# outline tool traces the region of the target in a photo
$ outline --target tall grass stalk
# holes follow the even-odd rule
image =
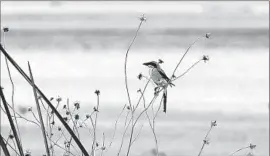
[[[5,61],[8,73],[9,79],[11,84],[12,92],[11,91],[12,96],[11,94],[12,109],[15,110],[15,104],[14,100],[15,94],[15,87],[12,77],[10,69],[7,58],[5,56]],[[15,111],[13,111],[13,113],[16,129],[17,127],[18,136],[21,144],[21,139],[20,130],[18,126],[18,122],[16,117],[15,116]],[[3,35],[3,47],[5,47],[6,35],[7,32],[9,32],[4,30]]]
[[[5,56],[6,56],[9,61],[17,70],[31,86],[35,88],[38,93],[50,107],[52,110],[56,115],[60,121],[64,126],[72,137],[78,146],[84,154],[85,156],[89,156],[88,152],[86,150],[77,137],[69,126],[65,121],[60,114],[55,108],[50,101],[44,94],[31,80],[26,74],[14,60],[9,55],[3,47],[1,43],[0,45],[0,49]]]
[[[10,125],[14,136],[16,141],[19,152],[21,156],[25,155],[24,154],[22,146],[19,139],[18,134],[16,130],[15,125],[12,119],[12,117],[9,110],[8,105],[7,103],[3,92],[1,88],[0,90],[0,95],[5,109]],[[1,87],[2,89],[2,86]]]
[[[35,87],[33,87],[33,91],[35,99],[37,109],[40,122],[42,134],[43,134],[44,144],[46,150],[47,156],[50,156],[50,152],[49,149],[46,135],[45,128],[43,120],[41,111],[40,106],[38,99],[37,93]],[[30,64],[28,61],[28,66],[30,77],[33,83],[34,83],[34,79],[31,68]]]
[[[0,144],[3,151],[5,155],[6,156],[10,156],[9,152],[7,148],[3,138],[0,132]],[[1,152],[0,154],[1,156]]]

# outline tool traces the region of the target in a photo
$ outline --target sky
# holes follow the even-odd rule
[[[101,2],[96,1],[94,2],[85,2],[87,1],[75,2],[70,1],[64,2],[32,2],[10,2],[6,1],[2,3],[2,10],[1,10],[3,14],[21,14],[34,13],[32,12],[39,13],[53,14],[58,13],[70,13],[74,12],[79,13],[88,13],[92,12],[97,13],[103,13],[108,12],[112,13],[119,12],[117,13],[130,12],[153,13],[205,13],[209,12],[214,9],[216,13],[228,12],[239,12],[240,14],[244,14],[248,11],[258,15],[263,14],[269,14],[268,2],[233,2],[233,6],[231,2],[181,2],[173,1],[169,2],[163,1],[154,2],[150,1],[144,2],[139,1],[134,2],[130,1],[115,1],[111,2],[107,1]],[[222,8],[219,7],[222,5]]]
[[[149,1],[145,2],[137,1],[98,1],[90,2],[84,1],[74,2],[70,1],[62,2],[50,2],[46,1],[38,2],[22,2],[14,1],[12,2],[6,1],[1,3],[1,8],[2,26],[9,25],[9,27],[21,29],[71,29],[78,28],[82,29],[95,28],[132,28],[137,22],[136,17],[145,14],[147,18],[149,27],[144,29],[163,28],[246,28],[256,28],[260,27],[265,28],[269,28],[269,13],[268,2],[185,2],[169,1],[171,2],[161,1]]]

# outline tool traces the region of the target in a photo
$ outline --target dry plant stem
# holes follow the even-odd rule
[[[129,91],[127,77],[127,64],[128,54],[130,50],[130,49],[134,42],[137,36],[143,21],[141,21],[138,27],[134,37],[129,46],[126,52],[125,59],[124,71],[125,73],[125,83],[128,99],[130,108],[132,111],[132,105]]]
[[[153,119],[153,125],[152,125],[150,117],[148,113],[148,111],[146,111],[146,115],[149,123],[149,125],[152,131],[155,141],[156,151],[157,155],[155,156],[159,156],[159,152],[158,143],[157,137],[155,131],[154,124],[155,116]],[[143,100],[144,108],[146,108],[145,99],[145,98],[142,92],[140,90],[141,95],[143,96]]]
[[[40,106],[37,95],[37,93],[34,87],[33,86],[33,91],[35,99],[37,109],[39,117],[41,128],[42,133],[44,141],[44,145],[46,150],[47,156],[50,156],[50,153],[47,140],[46,136],[44,123],[43,120],[41,111]],[[30,64],[28,61],[29,74],[30,72],[30,79],[31,77],[33,84],[34,82],[34,80]]]
[[[4,141],[4,139],[1,134],[0,132],[0,142],[1,148],[3,151],[5,155],[6,156],[10,156],[9,152]],[[8,143],[8,145],[9,145],[9,144]],[[0,154],[1,154],[1,153],[0,152]]]
[[[0,90],[0,94],[4,107],[5,107],[6,113],[8,117],[11,128],[13,132],[13,134],[15,138],[17,145],[17,146],[19,150],[20,155],[22,155],[23,156],[24,154],[20,141],[18,137],[18,135],[14,124],[9,110],[8,106],[3,93],[2,89],[1,88]],[[2,86],[0,87],[2,88]]]
[[[105,146],[105,134],[103,133],[102,148],[104,148]],[[102,149],[101,150],[101,156],[103,156],[103,154],[104,150]]]
[[[75,110],[75,107],[72,114],[71,112],[70,114],[70,118],[74,126],[73,125],[73,129],[75,129],[78,135],[78,139],[80,140],[79,132],[77,126],[77,120],[76,123],[73,119],[73,117],[72,117]],[[69,105],[69,99],[67,99],[67,108],[69,109],[70,108]]]
[[[171,80],[174,75],[179,66],[186,55],[191,47],[202,38],[205,36],[202,36],[198,38],[192,43],[190,45],[187,49],[185,53],[183,55],[175,68],[171,77]]]
[[[96,113],[95,116],[95,121],[93,126],[95,127],[93,127],[94,137],[92,147],[92,156],[95,156],[95,152],[96,142],[96,132],[97,122],[99,107],[99,94],[97,94],[97,108],[96,106],[97,111],[94,113]]]
[[[206,142],[204,141],[199,153],[198,156],[200,156],[205,146]],[[214,126],[211,126],[206,135],[204,139],[205,140],[206,140],[211,131],[213,127]]]
[[[20,119],[20,118],[24,120],[34,124],[38,126],[41,126],[39,124],[34,121],[28,119],[20,115],[20,114],[16,112],[15,111],[16,115],[19,115],[15,117],[18,119]],[[6,114],[5,110],[2,108],[2,107],[1,105],[1,110]],[[7,103],[10,108],[12,109],[12,107]],[[13,109],[12,111],[14,111]],[[13,115],[12,117],[14,117]]]
[[[67,109],[70,113],[69,116],[70,114],[70,120],[68,121],[72,121],[73,126],[72,129],[74,131],[78,129],[75,128],[77,128],[76,124],[78,123],[74,121],[72,116],[74,115],[75,109],[75,107],[72,112],[71,111],[69,105],[69,99],[67,99]],[[70,145],[68,149],[68,152],[70,152],[70,147],[71,145],[73,148],[74,149],[75,149],[77,153],[79,153],[75,147],[72,143],[72,139],[73,139],[70,135],[69,144]],[[76,132],[79,133],[78,131]]]
[[[236,153],[245,149],[250,148],[249,146],[245,147],[244,147],[237,150],[229,155],[230,156],[232,156]]]
[[[12,109],[15,110],[14,95],[15,97],[15,86],[12,78],[11,73],[8,62],[7,58],[5,56],[5,61],[8,73],[9,79],[11,83],[12,89],[12,98],[11,96],[12,104]],[[16,117],[14,117],[14,119],[18,133],[19,140],[21,141],[21,137],[20,132],[18,125],[18,123]],[[5,31],[3,34],[3,45],[5,48]],[[15,116],[15,114],[13,111],[13,116]]]
[[[142,130],[143,126],[143,124],[142,124],[138,133],[134,138],[132,142],[131,141],[131,145],[138,139]]]
[[[138,105],[139,104],[141,99],[142,99],[142,95],[139,99],[137,104],[134,110],[131,110],[131,107],[129,112],[128,110],[126,117],[125,116],[125,121],[124,128],[125,128],[124,132],[122,136],[121,142],[118,152],[117,156],[119,156],[122,149],[123,144],[124,140],[124,138],[131,122],[131,121],[133,122],[133,113],[136,109]],[[143,92],[141,93],[144,93],[150,81],[150,78],[144,88]],[[127,125],[127,123],[128,117],[130,113],[131,111],[131,117],[128,123]],[[131,124],[133,125],[133,123]]]
[[[201,59],[197,61],[183,73],[175,78],[175,79],[172,80],[172,82],[182,77],[187,73],[199,63],[203,60]]]
[[[134,130],[137,122],[141,116],[146,110],[147,112],[147,110],[154,102],[158,95],[157,93],[153,98],[149,104],[138,116],[135,121],[134,123],[132,118],[132,122],[131,133],[130,137],[128,147],[126,156],[128,156],[130,152],[131,147],[132,143],[131,145],[132,142]]]
[[[107,152],[110,147],[112,146],[113,141],[115,138],[115,134],[117,129],[117,125],[120,118],[126,108],[126,106],[125,104],[122,110],[118,116],[114,126],[114,129],[112,137],[110,142],[108,146],[109,147],[107,147],[105,152]]]
[[[62,123],[69,133],[74,139],[79,148],[81,149],[85,156],[89,156],[88,152],[86,150],[79,140],[73,132],[71,128],[65,122],[65,121],[59,113],[48,99],[44,94],[31,80],[27,75],[19,66],[9,55],[6,51],[2,46],[0,43],[0,49],[5,56],[16,69],[24,78],[31,86],[34,86],[38,93],[45,101],[50,107],[52,110],[56,115],[60,121]]]
[[[130,111],[128,111],[126,117],[125,118],[124,131],[122,135],[121,140],[120,146],[118,151],[117,156],[119,156],[122,149],[123,144],[124,142],[124,138],[128,129],[129,126],[131,122],[131,118],[128,123],[127,125],[127,123],[128,117],[130,113]]]

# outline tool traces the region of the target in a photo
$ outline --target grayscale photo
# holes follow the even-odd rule
[[[197,156],[269,156],[269,1],[100,1],[1,1],[1,39],[0,50],[1,54],[0,111],[0,156]]]

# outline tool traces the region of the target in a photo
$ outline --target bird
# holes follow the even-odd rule
[[[150,68],[150,74],[149,72],[151,80],[158,86],[155,88],[155,92],[160,87],[164,89],[163,96],[163,112],[166,113],[167,109],[167,87],[168,85],[172,86],[170,87],[175,86],[168,77],[165,73],[163,69],[161,68],[159,63],[155,61],[152,61],[148,62],[142,64]]]

